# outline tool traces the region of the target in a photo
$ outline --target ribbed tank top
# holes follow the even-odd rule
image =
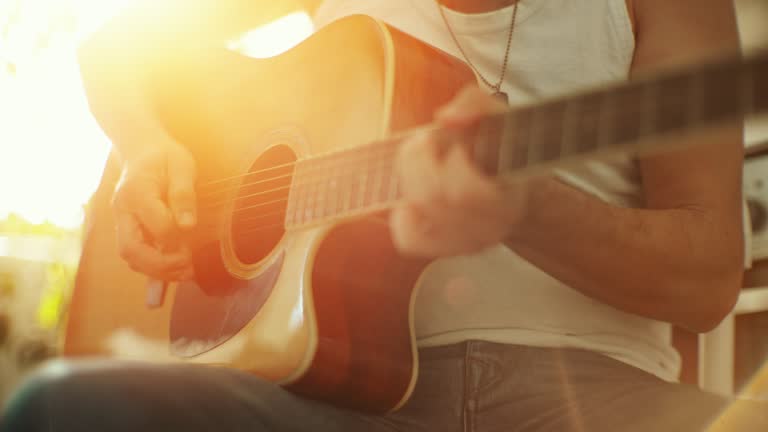
[[[544,273],[501,244],[478,254],[439,259],[427,268],[418,288],[415,311],[415,326],[419,346],[436,346],[474,339],[542,347],[568,347],[592,350],[642,369],[668,381],[677,380],[681,359],[671,344],[671,328],[669,324],[624,312],[586,296]],[[512,105],[534,103],[538,100],[628,78],[634,51],[634,36],[625,0],[521,0],[509,57],[509,64],[502,90],[508,94]],[[363,14],[375,17],[458,58],[462,57],[440,16],[437,3],[431,0],[326,0],[317,11],[315,19],[319,27],[346,15]],[[490,13],[464,14],[446,9],[447,18],[470,60],[490,82],[499,78],[512,10],[512,6]],[[639,206],[643,202],[638,169],[633,159],[618,159],[610,162],[595,162],[557,173],[560,179],[614,205]]]

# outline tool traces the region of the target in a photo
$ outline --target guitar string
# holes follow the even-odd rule
[[[296,161],[247,173],[245,174],[217,179],[197,186],[202,188],[211,186],[261,173],[280,168],[292,166],[301,161]],[[743,59],[739,60],[741,68],[749,66],[747,70],[751,72],[755,65],[759,63],[755,60],[760,60],[763,56],[757,56],[752,58],[749,63],[744,63]],[[406,137],[411,135],[419,129],[414,129],[409,131],[405,131],[398,134],[398,137]],[[367,145],[385,144],[392,143],[390,140],[381,140]],[[631,118],[634,118],[631,112],[618,112],[623,116]],[[515,111],[510,109],[504,113],[498,114],[503,118]],[[488,119],[494,117],[496,115],[490,115],[484,118]],[[598,93],[591,96],[605,96]],[[586,97],[590,96],[589,93],[581,96]],[[690,77],[690,73],[684,77],[686,77],[686,78]]]
[[[243,188],[291,177],[297,175],[294,171],[293,173],[280,175],[264,179],[255,180],[253,182],[236,185],[217,191],[198,192],[198,197],[202,198],[211,197],[217,194],[226,195],[233,191]],[[335,164],[332,168],[341,169],[353,164],[356,165],[360,163],[367,163],[371,161],[376,161],[385,157],[391,157],[396,149],[386,149],[385,151],[373,154],[368,153],[360,155],[363,158],[349,159]],[[309,166],[300,173],[301,176],[305,176],[325,170],[327,170],[328,166],[321,166],[318,164],[314,166]],[[326,180],[334,176],[317,177],[318,180]],[[238,177],[243,178],[248,176],[248,174]],[[303,185],[308,183],[300,183],[297,185]],[[292,164],[297,165],[299,161]],[[258,171],[254,171],[253,174],[258,173]],[[285,167],[285,164],[280,167]]]
[[[326,194],[309,202],[310,206],[306,207],[300,207],[292,212],[298,216],[308,211],[315,214],[322,214],[321,218],[332,218],[351,211],[359,211],[372,205],[391,201],[397,197],[391,197],[393,189],[396,196],[398,186],[396,178],[385,185],[388,191],[384,191],[385,182],[381,181],[372,183],[378,186],[378,191],[374,189],[370,195],[366,193],[364,187],[359,189],[363,193],[363,197],[349,197],[355,199],[360,205],[350,206],[351,201],[347,202],[342,209],[337,209],[342,200],[337,197],[333,201],[335,207],[330,214],[326,205],[330,197]],[[253,203],[245,207],[238,208],[226,214],[230,217],[240,213],[272,205],[290,202],[289,197]],[[198,232],[207,232],[212,229],[218,229],[222,224],[216,221],[216,211],[202,211],[199,220],[214,219],[214,222],[201,223],[194,229]],[[267,217],[288,214],[288,209],[284,208],[278,211],[250,216],[238,220],[238,222],[244,221],[253,221]],[[385,163],[378,167],[391,171],[393,164]],[[277,189],[288,190],[289,186]],[[311,220],[317,218],[310,215]],[[383,191],[387,196],[381,196]],[[307,182],[303,184],[312,184],[312,182]],[[366,181],[366,185],[371,184]]]
[[[201,184],[197,185],[197,189],[203,189],[224,183],[238,180],[282,168],[292,167],[306,161],[319,161],[326,157],[332,157],[336,155],[329,154],[327,155],[319,155],[313,158],[299,160],[249,172],[244,174],[232,176],[214,180]],[[397,150],[399,142],[383,141],[378,141],[350,149],[353,153],[356,150],[370,150],[367,152],[361,152],[359,156],[370,156],[371,151],[380,146],[387,150]],[[343,154],[343,151],[338,153]]]
[[[382,161],[387,164],[392,158],[393,153],[399,150],[398,142],[396,136],[394,141],[378,141],[363,147],[369,151],[356,154],[341,163],[337,162],[334,168],[342,169],[353,164],[367,163],[372,168],[376,168],[375,163]],[[252,182],[232,186],[216,191],[198,191],[200,197],[211,197],[217,194],[224,196],[236,190],[297,175],[306,176],[329,169],[319,163],[313,166],[309,164],[299,175],[295,172],[276,176],[269,178],[256,180]],[[295,167],[305,160],[302,160],[254,171],[242,175],[229,177],[223,180],[218,180],[198,186],[198,190],[207,185],[216,184],[221,184],[226,181],[233,181],[280,168]],[[335,178],[341,178],[340,174],[333,174],[329,176],[318,176],[314,178],[309,178],[304,182],[294,184],[293,186],[303,186],[309,184],[313,184]],[[230,200],[223,200],[204,207],[210,208],[228,204]],[[317,161],[322,160],[322,156],[314,159],[304,159]],[[237,198],[260,195],[258,193]],[[369,162],[374,161],[374,165]],[[266,192],[275,192],[275,190]]]
[[[277,176],[258,180],[248,183],[239,184],[220,191],[209,191],[205,192],[201,191],[198,191],[197,196],[198,198],[203,199],[209,196],[213,196],[221,194],[225,195],[233,191],[243,188],[250,187],[261,184],[288,178],[294,177],[295,173],[293,172],[286,174]]]
[[[309,185],[319,185],[323,182],[336,179],[352,176],[359,177],[361,174],[351,173],[338,173],[311,177],[311,171],[306,171],[299,174],[299,176],[307,176],[305,181],[300,181],[284,186],[240,196],[234,197],[234,200],[225,200],[215,201],[198,207],[198,211],[208,211],[225,206],[235,200],[240,200],[260,196]],[[386,169],[390,175],[394,174],[394,164],[391,163],[391,159],[382,160],[382,154],[369,157],[362,160],[348,161],[345,166],[362,163],[368,163],[371,172],[381,172]],[[292,174],[258,181],[233,188],[226,192],[222,192],[221,195],[228,195],[231,191],[256,185],[279,180],[296,175]],[[313,171],[316,173],[324,171],[320,166]]]
[[[260,225],[238,230],[236,234],[240,235],[249,234],[280,228],[287,232],[296,230],[306,226],[324,222],[330,222],[340,217],[338,216],[325,216],[321,218],[293,224],[287,228],[285,223],[265,225]],[[219,231],[223,225],[209,226],[205,233],[209,233]],[[390,198],[380,204],[391,205],[398,201],[395,198]],[[350,211],[358,211],[362,209],[350,209]]]
[[[289,202],[289,198],[282,198],[249,205],[245,207],[237,208],[227,215],[235,215],[242,212],[252,210],[266,206],[285,202]],[[302,209],[293,213],[300,214],[304,211],[309,210],[315,213],[320,212],[324,213],[327,210],[323,207],[318,209],[316,206]],[[359,200],[363,205],[361,207],[347,208],[343,209],[342,212],[362,210],[365,206],[366,196],[362,196]],[[211,227],[219,226],[219,223],[200,224],[195,230],[204,230]],[[216,216],[215,212],[211,211],[207,212],[201,212],[200,219],[212,218]],[[376,191],[373,191],[372,199],[368,200],[373,204],[377,204],[383,201],[376,195]],[[323,198],[312,202],[312,205],[323,204],[327,201],[324,195]],[[265,217],[272,214],[266,214],[260,216],[257,214],[255,218]],[[393,199],[391,196],[383,197],[385,201]],[[391,191],[392,185],[396,184],[396,180],[389,185]],[[289,189],[291,186],[286,186],[281,190]],[[244,220],[253,219],[255,217],[249,217]],[[286,215],[288,210],[283,211]]]
[[[290,226],[286,227],[285,223],[266,225],[261,225],[237,231],[238,235],[252,234],[258,232],[280,228],[287,232],[294,231],[315,223],[330,222],[338,217],[324,217],[319,219],[308,221],[305,223],[297,223]],[[216,232],[221,227],[217,227],[207,232]],[[387,204],[393,204],[394,200],[389,200],[384,203]]]
[[[427,125],[418,127],[396,133],[388,138],[377,140],[361,146],[330,153],[306,159],[302,159],[238,175],[226,177],[209,181],[195,186],[200,190],[231,181],[234,181],[277,169],[291,167],[307,161],[315,161],[323,159],[325,157],[333,157],[339,154],[343,154],[347,151],[352,150],[371,150],[380,147],[386,150],[398,150],[401,142],[405,139],[421,132],[434,131],[438,131],[442,129],[432,123]],[[477,121],[495,118],[503,114],[490,114]],[[359,154],[366,157],[370,156],[371,151]]]

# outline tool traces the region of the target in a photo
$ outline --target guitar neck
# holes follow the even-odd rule
[[[535,105],[513,109],[508,112],[483,118],[470,127],[447,132],[467,145],[476,164],[487,174],[503,176],[523,176],[544,172],[585,159],[621,154],[633,155],[669,151],[678,147],[664,137],[743,120],[751,115],[768,112],[768,51],[748,59],[738,58],[698,66]],[[389,207],[401,198],[394,160],[399,144],[407,134],[329,155],[299,161],[295,168],[285,222],[288,230],[368,213]]]

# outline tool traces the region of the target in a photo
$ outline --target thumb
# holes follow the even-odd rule
[[[196,223],[196,204],[195,187],[196,171],[195,162],[192,156],[185,150],[174,152],[169,152],[167,161],[168,167],[168,203],[176,221],[177,225],[181,228],[192,228]]]
[[[445,126],[463,126],[468,125],[474,122],[479,118],[485,115],[504,112],[508,109],[507,105],[485,92],[477,86],[467,86],[450,102],[445,106],[437,111],[435,115],[437,122]]]

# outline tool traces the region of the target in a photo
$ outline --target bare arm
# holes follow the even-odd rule
[[[713,328],[731,309],[739,292],[743,265],[741,186],[742,138],[740,125],[714,134],[693,137],[700,145],[685,150],[647,158],[639,162],[647,208],[633,209],[614,206],[549,177],[504,187],[474,170],[463,151],[457,146],[438,159],[433,136],[420,136],[403,145],[399,163],[406,202],[391,213],[394,241],[403,252],[425,255],[449,255],[475,252],[505,239],[508,246],[543,271],[591,297],[625,311],[676,324],[699,332]],[[633,2],[637,44],[632,74],[672,65],[698,61],[725,51],[739,50],[732,0],[644,0]],[[447,125],[471,122],[478,114],[507,109],[479,89],[469,88],[437,115],[437,122]]]
[[[111,21],[82,45],[79,54],[81,69],[92,112],[120,151],[126,155],[140,151],[149,144],[147,140],[171,139],[156,119],[154,108],[156,95],[151,89],[178,84],[179,78],[204,67],[210,56],[224,50],[226,41],[289,10],[288,2],[262,2],[247,0],[140,0]],[[292,4],[304,3],[313,8],[319,2],[315,0],[300,0]]]
[[[526,219],[509,244],[514,250],[545,271],[590,296],[624,310],[701,331],[713,328],[735,303],[740,288],[743,260],[741,201],[742,133],[740,127],[734,127],[717,134],[690,138],[707,141],[697,147],[640,160],[647,210],[629,209],[612,206],[555,181],[546,181],[531,190]],[[635,2],[637,43],[633,74],[669,65],[694,62],[725,51],[738,50],[738,38],[732,2],[728,0],[684,1],[644,0]]]
[[[191,78],[200,73],[225,50],[225,42],[247,30],[289,11],[288,2],[264,2],[249,0],[143,0],[132,3],[129,8],[106,25],[82,46],[79,53],[81,71],[91,110],[122,157],[122,175],[113,198],[119,252],[133,269],[160,279],[175,280],[190,277],[189,252],[180,240],[180,233],[196,224],[195,184],[196,164],[188,150],[174,139],[165,121],[161,123],[158,115],[161,105],[164,113],[182,111],[186,108],[176,97],[191,89],[196,80]]]

